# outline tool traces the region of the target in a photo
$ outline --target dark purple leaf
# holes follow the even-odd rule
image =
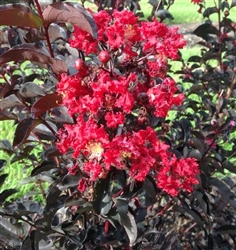
[[[93,207],[96,212],[100,214],[106,215],[110,210],[112,206],[112,202],[110,190],[110,183],[109,178],[105,178],[107,179],[101,179],[96,187],[96,191],[93,204]]]
[[[220,228],[215,229],[215,233],[220,234],[236,234],[236,226],[234,225],[224,225],[222,226],[218,227]]]
[[[52,42],[56,41],[55,40],[60,38],[64,40],[67,40],[67,34],[65,30],[66,29],[64,29],[55,23],[52,23],[49,27],[48,31],[51,43]]]
[[[0,193],[0,203],[4,203],[7,198],[12,195],[16,193],[17,192],[19,191],[16,189],[6,189],[8,190],[4,190],[4,191]]]
[[[56,168],[56,164],[54,162],[50,161],[45,161],[43,162],[38,166],[32,170],[31,175],[32,177],[41,173],[45,171],[48,171],[52,169]]]
[[[189,141],[189,145],[194,148],[199,150],[201,153],[202,154],[204,154],[206,149],[206,147],[204,143],[199,139],[195,137],[193,139],[192,137]]]
[[[4,183],[5,179],[7,178],[8,174],[3,174],[1,175],[0,176],[0,188]]]
[[[61,154],[56,146],[53,146],[44,151],[44,157],[48,159],[52,158],[56,156],[60,156]]]
[[[31,11],[30,8],[24,5],[20,4],[6,4],[0,6],[0,26],[3,25],[8,26],[27,27],[40,29],[43,23],[41,18],[36,14]]]
[[[223,12],[225,8],[230,9],[230,8],[229,4],[227,0],[226,0],[222,2],[221,5],[221,9]]]
[[[151,176],[147,176],[144,183],[144,190],[146,191],[145,194],[145,202],[147,207],[148,207],[152,204],[153,204],[154,201],[156,197],[157,191],[156,185],[154,180],[153,180]]]
[[[128,245],[132,246],[136,240],[137,238],[137,226],[134,217],[128,210],[128,201],[127,199],[119,198],[116,201],[117,211],[120,216],[120,223],[124,228],[128,236],[130,244]]]
[[[58,187],[60,190],[64,190],[70,187],[75,187],[77,186],[79,181],[81,178],[82,177],[78,174],[79,175],[67,175],[63,178],[62,182],[58,185]]]
[[[9,244],[9,243],[13,245],[18,244],[20,243],[20,240],[19,240],[22,235],[22,228],[16,226],[10,223],[10,221],[8,219],[4,218],[1,215],[0,220],[0,224],[1,240],[8,239],[8,242],[5,243]]]
[[[195,56],[197,55],[189,57],[188,62],[200,62],[201,61],[201,57],[199,56]]]
[[[22,45],[13,48],[4,53],[0,56],[0,64],[4,64],[13,61],[19,62],[28,60],[32,62],[39,63],[45,68],[51,67],[55,74],[60,74],[64,72],[67,72],[67,66],[65,62],[57,59],[52,58],[49,56],[41,52],[39,52],[39,48],[36,46]]]
[[[52,110],[52,111],[50,115],[51,121],[63,123],[69,123],[73,124],[74,123],[72,118],[71,117],[68,113],[68,110],[63,106],[59,106],[61,107],[57,107],[53,109]]]
[[[25,143],[30,134],[35,127],[41,123],[41,121],[36,119],[29,118],[25,118],[27,119],[22,120],[17,126],[14,136],[13,145],[13,147],[20,146]]]
[[[62,102],[62,97],[56,93],[51,93],[53,94],[48,94],[37,100],[34,104],[31,109],[31,111],[35,118],[39,116],[45,112],[53,108],[60,106]]]
[[[193,32],[193,34],[202,38],[205,40],[208,40],[209,36],[209,34],[213,34],[218,35],[219,33],[218,29],[211,24],[207,23],[203,24],[197,27]]]
[[[41,40],[44,40],[45,38],[44,34],[39,30],[34,28],[33,28],[29,29],[29,30],[26,35],[26,38],[29,43],[32,43],[37,42]]]
[[[168,10],[164,9],[159,9],[161,10],[156,11],[154,15],[162,20],[165,20],[166,18],[170,20],[173,20],[174,18],[170,12]]]
[[[0,100],[0,110],[2,110],[18,106],[24,106],[20,100],[15,94],[12,94],[10,95],[4,99]]]
[[[11,112],[5,111],[1,111],[0,116],[0,121],[7,120],[17,120],[17,116]]]
[[[26,98],[30,98],[40,96],[44,96],[45,94],[45,93],[42,87],[39,85],[33,82],[24,82],[26,83],[22,84],[19,92],[22,97]]]
[[[43,12],[43,16],[45,21],[48,25],[52,23],[63,23],[67,22],[72,24],[86,31],[96,38],[97,36],[97,30],[95,22],[92,16],[88,11],[78,4],[73,3],[57,2],[47,6]]]
[[[50,205],[51,206],[57,201],[59,196],[61,193],[61,191],[55,186],[53,186],[50,190],[48,195],[46,199],[47,205],[50,209]]]
[[[203,163],[204,162],[210,165],[214,168],[218,170],[219,172],[224,173],[224,171],[222,163],[217,158],[211,157],[206,157],[203,159]]]
[[[18,31],[17,33],[17,28],[10,28],[8,31],[8,43],[9,43],[11,47],[13,47],[17,45],[22,44],[22,41],[20,37]]]
[[[210,15],[219,12],[217,11],[221,11],[216,7],[209,7],[208,9],[207,7],[203,13],[203,17],[205,18],[205,17],[209,18]]]
[[[236,174],[236,166],[227,160],[226,160],[221,164],[223,164],[223,168],[224,168],[230,171],[231,172]]]
[[[192,219],[197,222],[198,225],[201,226],[202,226],[204,222],[203,221],[201,217],[200,217],[198,213],[197,213],[191,209],[185,206],[186,207],[181,207],[177,205],[176,204],[173,208],[173,210],[185,215],[186,216]]]

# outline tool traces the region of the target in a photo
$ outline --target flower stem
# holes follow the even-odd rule
[[[49,28],[48,24],[45,23],[42,10],[40,5],[38,1],[39,0],[34,0],[35,4],[37,8],[38,13],[40,16],[43,22],[43,25],[45,32],[46,41],[48,46],[49,52],[51,57],[54,58],[54,55],[50,41],[48,30],[48,26]]]

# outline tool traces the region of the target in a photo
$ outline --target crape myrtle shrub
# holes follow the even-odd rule
[[[235,181],[228,172],[235,173],[234,160],[235,145],[234,141],[235,119],[234,107],[235,63],[235,23],[228,18],[231,8],[236,7],[236,2],[223,2],[210,8],[204,9],[204,2],[195,1],[206,20],[193,33],[201,38],[202,56],[193,56],[184,62],[178,50],[186,44],[176,28],[169,28],[162,23],[166,16],[159,16],[159,22],[154,17],[149,21],[140,21],[133,12],[141,12],[137,1],[95,1],[99,11],[87,10],[75,3],[58,2],[41,7],[37,0],[29,6],[16,4],[0,6],[0,24],[5,38],[0,41],[1,89],[0,120],[13,120],[16,124],[13,143],[2,139],[0,147],[11,156],[12,162],[17,162],[23,166],[29,163],[34,167],[28,179],[41,187],[43,202],[32,200],[29,193],[14,201],[10,196],[17,193],[17,189],[5,189],[0,194],[0,227],[1,231],[0,246],[5,249],[200,249],[235,249]],[[179,75],[180,82],[176,82],[169,76],[171,60],[179,60],[183,66],[174,75]],[[157,13],[166,13],[172,3],[153,2],[154,10],[152,14],[158,17]],[[3,170],[7,163],[1,159],[0,185],[4,184],[7,177]],[[216,26],[211,23],[210,16],[217,12],[219,21]],[[43,148],[40,155],[33,150],[38,144]],[[222,175],[226,170],[229,176],[222,178],[216,177],[218,172]],[[48,183],[48,188],[43,188],[43,182]],[[172,116],[166,116],[172,108]],[[212,60],[216,61],[213,68]]]

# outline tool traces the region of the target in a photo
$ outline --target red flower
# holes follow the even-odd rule
[[[143,47],[144,52],[149,53],[157,54],[168,57],[172,59],[177,59],[178,57],[178,49],[183,48],[183,47],[186,43],[183,38],[183,36],[178,33],[178,28],[169,28],[162,23],[160,23],[156,20],[152,21],[154,22],[142,22],[140,32],[141,30],[141,35],[144,42]]]
[[[107,112],[105,116],[106,122],[108,127],[112,128],[116,128],[119,125],[124,124],[124,117],[123,113],[119,112],[115,113],[111,112]]]
[[[191,2],[195,4],[199,4],[203,2],[203,0],[191,0]]]
[[[178,34],[177,28],[169,28],[158,21],[138,23],[138,18],[131,12],[126,10],[121,12],[117,11],[110,15],[103,11],[93,15],[98,27],[98,39],[93,38],[89,33],[75,27],[73,37],[70,41],[71,46],[79,49],[91,58],[84,62],[84,71],[80,64],[76,65],[79,71],[76,75],[70,76],[62,75],[61,80],[57,86],[57,91],[63,96],[63,104],[76,121],[73,125],[64,125],[64,129],[59,130],[57,148],[64,154],[70,151],[75,165],[68,170],[70,174],[74,174],[79,170],[84,173],[84,178],[78,183],[78,190],[83,192],[89,185],[94,183],[97,179],[106,178],[108,172],[113,168],[124,170],[133,179],[137,181],[144,181],[148,174],[152,175],[155,179],[156,185],[171,195],[176,196],[182,190],[191,192],[198,181],[196,177],[199,172],[197,162],[193,159],[179,159],[171,153],[168,145],[158,139],[158,135],[152,127],[145,127],[150,121],[150,116],[165,117],[173,105],[181,105],[183,98],[183,94],[176,94],[178,89],[174,80],[166,77],[168,58],[174,59],[178,58],[178,50],[185,45],[182,35]],[[136,127],[134,115],[143,119]],[[108,54],[97,55],[101,48]],[[102,63],[93,59],[98,57]],[[139,129],[142,125],[146,129]]]
[[[91,53],[96,53],[98,44],[97,45],[97,40],[94,39],[91,34],[90,34],[86,31],[83,30],[78,27],[75,26],[74,28],[73,37],[70,39],[69,40],[70,45],[75,48],[79,49],[85,52],[87,55]]]
[[[155,107],[155,111],[154,114],[158,117],[165,117],[170,109],[173,105],[179,105],[182,103],[183,97],[182,95],[174,96],[175,92],[177,91],[177,87],[175,81],[169,78],[165,78],[163,82],[162,83],[151,88],[147,91],[147,92],[149,99],[150,104],[151,104]]]
[[[101,165],[97,162],[89,161],[90,162],[85,162],[83,166],[83,168],[84,172],[88,174],[90,178],[90,181],[92,181],[96,180],[103,171],[103,169]]]
[[[175,196],[182,190],[189,192],[193,192],[194,184],[198,184],[198,179],[197,181],[196,176],[199,172],[198,165],[195,159],[191,158],[182,159],[178,160],[175,156],[173,156],[168,160],[163,158],[162,161],[162,165],[159,169],[157,175],[156,173],[157,186],[161,188],[168,193],[173,196]]]

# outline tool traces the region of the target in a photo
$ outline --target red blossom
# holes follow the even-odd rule
[[[199,4],[203,2],[203,0],[191,0],[191,2],[195,4]]]
[[[179,105],[181,104],[183,99],[183,95],[174,96],[175,92],[177,91],[177,87],[175,81],[169,78],[165,78],[163,82],[162,83],[151,88],[147,91],[147,92],[149,99],[150,104],[151,104],[155,107],[155,111],[154,114],[158,117],[166,117],[167,114],[170,109],[173,105]]]
[[[82,194],[86,189],[87,186],[86,183],[85,179],[83,179],[79,180],[79,182],[77,188]]]
[[[119,124],[120,125],[124,123],[124,114],[120,112],[115,113],[111,112],[107,112],[105,116],[106,122],[108,127],[112,128],[116,128]]]
[[[85,54],[96,53],[97,51],[97,40],[94,39],[91,34],[75,26],[73,34],[73,37],[70,39],[69,40],[71,46],[75,48],[79,49],[85,52]]]
[[[170,147],[159,139],[154,129],[150,127],[150,117],[165,117],[173,105],[181,105],[184,98],[183,94],[177,94],[178,89],[174,80],[167,77],[168,66],[167,68],[168,58],[175,60],[178,56],[178,49],[182,48],[185,44],[183,36],[179,34],[177,28],[169,28],[156,20],[149,22],[138,22],[138,18],[130,11],[125,10],[120,12],[115,10],[111,16],[103,10],[93,15],[98,27],[98,39],[93,38],[90,34],[76,27],[70,42],[71,46],[77,48],[89,57],[94,54],[98,57],[102,45],[106,45],[105,51],[111,56],[104,59],[102,65],[93,60],[94,56],[84,62],[86,70],[80,69],[78,73],[72,76],[62,75],[61,80],[57,85],[57,91],[63,98],[63,105],[67,108],[69,113],[77,121],[71,125],[65,124],[63,129],[59,129],[57,146],[60,152],[64,154],[70,151],[75,164],[72,168],[68,168],[69,174],[74,174],[79,170],[84,173],[84,178],[79,181],[78,188],[81,192],[85,191],[88,185],[95,183],[98,179],[106,178],[108,172],[115,168],[126,171],[133,180],[144,181],[147,175],[151,174],[155,179],[156,185],[171,195],[176,196],[182,189],[190,193],[198,182],[196,177],[199,172],[197,163],[193,158],[179,159],[170,152]],[[136,124],[140,117],[144,120]]]

